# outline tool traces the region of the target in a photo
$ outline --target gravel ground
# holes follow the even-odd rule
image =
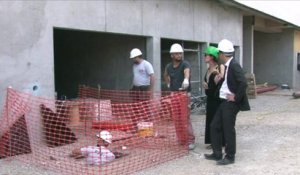
[[[287,90],[279,90],[260,95],[255,99],[250,100],[252,110],[247,112],[239,112],[236,123],[237,139],[237,151],[235,164],[224,166],[217,166],[214,161],[209,161],[204,159],[203,154],[212,152],[204,148],[207,146],[203,144],[204,138],[204,129],[205,115],[192,115],[192,121],[197,140],[197,147],[186,156],[137,173],[134,175],[190,175],[194,174],[217,175],[282,175],[300,175],[300,103],[300,99],[292,99],[292,92]],[[0,160],[0,175],[58,175],[45,170],[23,164],[14,160]]]

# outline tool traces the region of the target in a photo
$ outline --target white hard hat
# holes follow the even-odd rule
[[[225,53],[230,53],[234,52],[234,50],[233,43],[230,41],[226,39],[221,40],[218,44],[218,50]]]
[[[112,143],[112,134],[109,132],[105,130],[101,131],[99,134],[95,135],[99,138],[100,138],[109,143]]]
[[[130,58],[134,58],[138,56],[142,55],[142,53],[140,49],[136,48],[135,48],[131,50],[130,54]]]
[[[170,53],[183,53],[183,49],[181,45],[177,43],[176,43],[172,45],[170,49]]]

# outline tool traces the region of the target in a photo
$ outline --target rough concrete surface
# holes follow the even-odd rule
[[[215,161],[205,160],[203,154],[212,152],[204,147],[204,129],[205,115],[193,115],[192,120],[197,140],[197,147],[186,156],[140,172],[135,175],[192,175],[196,174],[213,175],[294,175],[300,175],[300,100],[300,99],[292,99],[291,91],[285,90],[280,90],[271,93],[267,93],[260,95],[255,99],[250,100],[252,110],[247,112],[239,112],[236,123],[237,141],[237,151],[235,164],[224,166],[218,166]],[[52,173],[38,168],[25,165],[15,161],[0,160],[0,175],[55,175]]]

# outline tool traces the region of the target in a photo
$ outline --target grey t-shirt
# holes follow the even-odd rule
[[[184,71],[187,67],[188,68],[190,69],[190,65],[187,61],[183,60],[182,60],[178,67],[174,68],[173,63],[169,63],[166,67],[166,69],[167,73],[170,78],[170,90],[173,91],[178,91],[182,86],[182,85],[184,78]],[[187,90],[189,93],[191,90],[191,85],[188,86]],[[190,83],[190,78],[189,80],[189,85]]]

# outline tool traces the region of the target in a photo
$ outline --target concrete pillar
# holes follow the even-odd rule
[[[155,77],[155,83],[154,90],[156,91],[160,91],[161,89],[161,49],[160,45],[161,45],[159,37],[148,37],[146,41],[146,45],[147,59],[153,66]]]
[[[293,70],[294,74],[293,79],[293,88],[296,89],[300,89],[300,70],[297,69],[298,63],[300,64],[300,31],[294,31],[294,61],[293,65],[294,69]]]
[[[253,73],[253,66],[254,60],[253,56],[254,48],[253,44],[254,40],[254,25],[253,27],[254,21],[254,17],[252,16],[247,16],[243,17],[243,56],[243,62],[242,60],[243,65],[243,69],[249,73]]]

